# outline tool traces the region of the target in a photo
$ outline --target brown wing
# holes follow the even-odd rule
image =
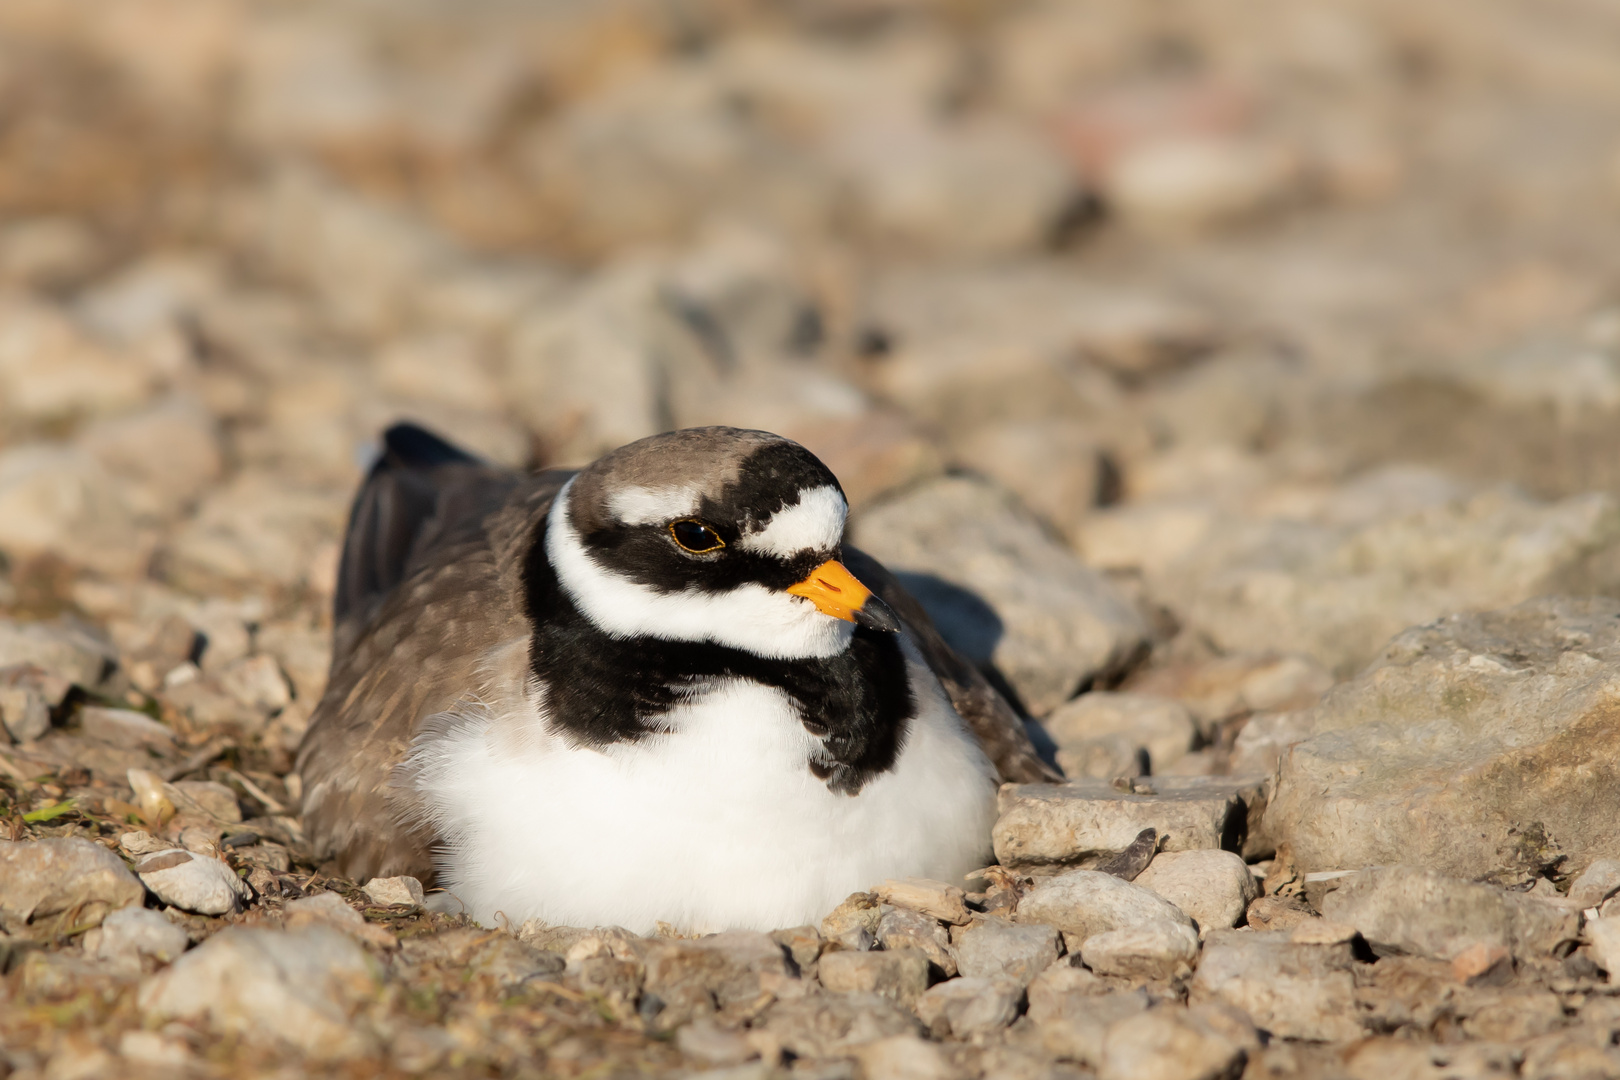
[[[1061,774],[1040,759],[1020,717],[971,662],[953,649],[940,635],[922,606],[881,563],[872,557],[846,544],[844,548],[844,562],[855,576],[895,610],[959,713],[968,723],[1004,782],[1030,783],[1062,780]]]
[[[569,474],[553,472],[530,477],[455,455],[385,454],[356,498],[340,571],[331,677],[298,752],[297,769],[303,781],[303,824],[314,855],[333,872],[353,880],[407,873],[427,883],[433,881],[432,837],[411,789],[394,783],[395,772],[423,722],[477,691],[483,675],[479,667],[492,648],[529,632],[519,604],[523,540]]]

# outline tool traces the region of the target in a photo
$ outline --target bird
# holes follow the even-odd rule
[[[356,881],[407,874],[448,893],[481,925],[621,926],[633,932],[763,930],[817,922],[849,895],[895,877],[955,881],[988,863],[998,781],[1052,779],[1013,709],[973,666],[952,650],[890,572],[843,540],[849,505],[835,474],[801,444],[766,432],[718,426],[671,431],[624,445],[581,469],[523,472],[485,462],[411,422],[393,425],[352,503],[333,599],[333,654],[329,681],[296,754],[305,837],[323,870]]]

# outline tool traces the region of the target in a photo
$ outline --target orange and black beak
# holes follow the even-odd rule
[[[808,599],[824,614],[875,629],[892,632],[900,630],[900,623],[893,610],[860,582],[838,560],[830,560],[815,568],[806,578],[786,589],[788,593]]]

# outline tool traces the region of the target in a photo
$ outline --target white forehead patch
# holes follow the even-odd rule
[[[617,520],[630,525],[660,523],[687,516],[695,512],[700,496],[695,487],[655,488],[628,486],[613,492],[609,498],[609,510]]]
[[[788,558],[807,550],[827,551],[837,547],[841,540],[848,510],[844,497],[832,486],[821,486],[811,489],[801,489],[797,503],[782,509],[768,519],[761,528],[743,537],[739,542],[739,547],[754,552]]]

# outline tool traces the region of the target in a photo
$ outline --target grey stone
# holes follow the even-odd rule
[[[35,666],[50,674],[89,689],[98,688],[116,662],[116,652],[111,645],[84,628],[68,622],[43,623],[18,621],[0,618],[0,669],[26,664]]]
[[[957,975],[957,963],[951,946],[949,933],[939,921],[920,912],[885,905],[876,936],[878,942],[886,951],[912,947],[922,952],[932,965],[949,977]]]
[[[1134,880],[1136,884],[1146,887],[1173,903],[1196,922],[1201,934],[1235,926],[1243,919],[1249,904],[1259,896],[1259,883],[1241,857],[1231,852],[1212,850],[1160,853]]]
[[[946,640],[976,663],[996,665],[1034,713],[1041,714],[1064,702],[1085,680],[1127,664],[1144,644],[1148,632],[1139,614],[1114,587],[1050,538],[1035,519],[1008,494],[990,482],[963,477],[943,477],[864,510],[852,524],[852,541],[894,570],[924,606]]]
[[[251,1043],[292,1046],[314,1060],[350,1059],[375,1050],[376,1042],[367,1029],[353,1022],[356,1009],[375,995],[379,981],[376,967],[359,947],[338,931],[318,926],[294,932],[262,928],[230,927],[217,934],[142,985],[138,997],[139,1008],[153,1021],[203,1021],[215,1033],[237,1036]]]
[[[1158,921],[1176,922],[1192,930],[1192,921],[1176,906],[1144,887],[1104,873],[1075,869],[1041,881],[1021,899],[1018,910],[1019,922],[1044,924],[1060,930],[1068,941],[1078,945],[1094,935]]]
[[[1598,859],[1591,863],[1570,885],[1567,896],[1572,905],[1583,910],[1597,906],[1620,890],[1620,860],[1610,859]]]
[[[1325,918],[1355,927],[1376,950],[1451,960],[1474,945],[1499,946],[1522,958],[1545,958],[1554,955],[1564,943],[1576,940],[1579,918],[1577,911],[1488,885],[1454,879],[1427,868],[1395,866],[1362,871],[1340,880],[1339,887],[1325,895],[1320,906]]]
[[[1216,1000],[1244,1011],[1259,1028],[1281,1038],[1339,1042],[1353,1040],[1364,1035],[1357,1013],[1353,958],[1349,944],[1315,945],[1295,943],[1285,931],[1242,932],[1223,930],[1212,933],[1206,942],[1190,989],[1191,1001]]]
[[[948,1036],[964,1039],[1006,1027],[1016,1018],[1022,990],[1016,983],[979,977],[965,977],[947,980],[929,988],[918,1001],[916,1009],[919,1018],[933,1038],[942,1039]]]
[[[1126,692],[1093,691],[1061,705],[1042,720],[1042,725],[1062,751],[1088,744],[1102,737],[1124,735],[1146,750],[1152,772],[1160,772],[1183,757],[1191,748],[1198,733],[1191,715],[1185,706],[1171,699]]]
[[[374,902],[383,905],[399,905],[411,907],[420,907],[424,900],[424,892],[421,884],[416,878],[408,876],[397,876],[386,878],[375,878],[367,882],[363,887],[366,896]]]
[[[1365,673],[1331,691],[1311,713],[1313,736],[1290,747],[1282,759],[1276,791],[1266,815],[1266,829],[1277,841],[1287,841],[1300,869],[1309,872],[1409,863],[1467,879],[1506,873],[1538,873],[1561,858],[1577,867],[1620,850],[1620,787],[1591,783],[1591,776],[1620,767],[1620,729],[1609,721],[1610,690],[1620,671],[1620,604],[1612,600],[1542,599],[1501,611],[1451,616],[1401,633]]]
[[[1245,843],[1252,806],[1264,807],[1264,782],[1238,777],[1155,777],[1137,782],[1152,795],[1120,790],[1104,780],[1084,779],[1061,784],[1005,785],[998,798],[999,817],[992,834],[997,861],[1008,867],[1069,866],[1126,849],[1144,828],[1153,828],[1164,835],[1163,852],[1230,847],[1240,851]]]
[[[889,998],[873,994],[849,993],[811,996],[776,1001],[764,1015],[763,1022],[755,1024],[776,1038],[784,1049],[800,1057],[817,1058],[845,1054],[854,1047],[894,1035],[913,1034],[918,1030],[918,1020]]]
[[[1120,1019],[1108,1028],[1098,1069],[1099,1080],[1211,1080],[1237,1074],[1250,1054],[1259,1050],[1260,1043],[1252,1024],[1238,1011],[1209,1004],[1188,1008],[1166,1005]]]
[[[156,540],[152,530],[142,528],[118,481],[87,453],[76,448],[27,444],[0,450],[0,550],[21,561],[48,555],[104,574],[121,576],[139,573],[150,558]]]
[[[329,892],[321,892],[292,900],[283,907],[287,928],[294,929],[311,926],[322,926],[337,930],[357,940],[383,948],[391,948],[399,944],[394,935],[382,926],[370,923],[338,894]]]
[[[1156,919],[1085,937],[1080,948],[1081,959],[1096,973],[1134,979],[1172,980],[1190,974],[1199,957],[1199,940],[1197,931],[1187,923]]]
[[[101,959],[117,961],[137,961],[144,956],[165,963],[171,962],[183,953],[190,944],[186,931],[155,911],[137,906],[130,906],[110,913],[102,922],[100,927],[86,935],[85,947]]]
[[[25,685],[0,685],[0,725],[13,741],[26,742],[41,738],[51,729],[50,708],[44,696],[35,688]]]
[[[160,751],[174,750],[176,735],[172,729],[142,713],[126,709],[87,706],[80,711],[80,721],[83,732],[87,737],[120,746],[133,747],[144,747]]]
[[[1085,968],[1054,964],[1029,987],[1029,1018],[1043,1047],[1057,1056],[1094,1069],[1101,1063],[1106,1030],[1117,1021],[1144,1012],[1151,1004],[1151,997],[1143,989],[1117,990]]]
[[[232,869],[219,859],[195,854],[184,849],[175,848],[146,855],[134,868],[142,881],[160,900],[183,910],[206,915],[223,915],[237,911],[252,898],[252,890]]]
[[[916,949],[903,948],[893,951],[837,951],[821,956],[818,971],[821,982],[827,989],[837,993],[880,996],[910,1008],[927,987],[929,962],[926,954]]]
[[[52,838],[22,842],[0,841],[0,925],[8,932],[20,932],[28,923],[49,916],[71,913],[77,926],[98,924],[110,911],[142,902],[146,890],[117,855],[101,846],[79,838]]]
[[[1052,927],[1043,925],[1016,925],[994,917],[986,917],[958,931],[954,938],[958,970],[963,976],[1011,981],[1025,987],[1058,958],[1060,947],[1058,934]]]
[[[125,497],[138,513],[164,519],[180,512],[222,474],[223,466],[218,424],[198,402],[175,398],[137,412],[94,422],[80,436],[77,442],[122,482]]]

